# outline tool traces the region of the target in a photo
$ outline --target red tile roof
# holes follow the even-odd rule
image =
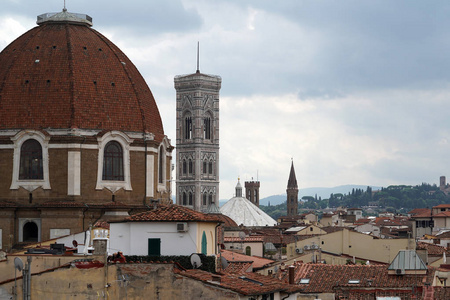
[[[214,274],[204,271],[196,269],[181,271],[183,270],[173,270],[179,275],[185,276],[197,280],[201,281],[206,284],[233,291],[246,296],[251,296],[262,295],[282,291],[289,293],[292,293],[301,291],[301,287],[287,284],[283,281],[267,276],[262,275],[255,273],[246,273],[245,275],[232,273]],[[221,282],[213,281],[213,275],[219,277]]]
[[[184,222],[214,222],[221,223],[222,221],[214,214],[207,214],[193,210],[183,206],[175,205],[159,205],[156,209],[136,214],[128,217],[123,220],[119,221],[112,221],[109,223],[120,222]]]
[[[221,256],[225,258],[227,261],[231,262],[235,261],[246,262],[252,262],[252,265],[254,269],[260,269],[264,267],[273,263],[275,261],[268,259],[264,258],[255,256],[250,256],[234,252],[227,250],[221,250]]]
[[[162,123],[158,108],[151,92],[144,79],[135,66],[121,50],[104,36],[90,27],[64,23],[44,23],[33,28],[8,45],[0,54],[0,97],[2,104],[0,111],[0,129],[18,129],[23,128],[39,130],[43,128],[71,128],[149,132],[155,134],[155,141],[160,142],[164,135]]]
[[[418,242],[417,245],[416,249],[419,250],[427,250],[429,256],[430,255],[443,255],[443,254],[445,251],[448,256],[450,253],[449,249],[440,245],[423,242]]]
[[[234,243],[241,242],[263,242],[263,237],[261,236],[246,236],[245,239],[242,240],[241,238],[237,237],[224,237],[224,242],[230,242]]]
[[[433,209],[438,208],[449,208],[450,210],[450,204],[439,204],[441,205],[434,206]]]
[[[249,271],[252,267],[252,262],[231,261],[230,261],[227,262],[229,263],[228,265],[223,271],[223,272],[228,273],[241,273],[241,274],[249,272]]]
[[[408,275],[402,276],[392,275],[388,275],[388,265],[338,265],[316,264],[295,264],[295,283],[302,287],[304,293],[334,293],[336,287],[355,287],[353,288],[363,287],[368,288],[370,283],[370,288],[409,288],[412,286],[422,286],[426,283],[432,283],[435,269],[431,267],[428,268],[428,275]],[[287,281],[287,272],[277,272],[277,278]],[[300,279],[310,279],[309,283],[304,284],[300,283]],[[359,280],[359,283],[349,283],[349,280]]]
[[[445,218],[450,217],[450,211],[443,211],[445,212],[441,212],[437,214],[435,214],[434,213],[433,218],[436,217],[443,217]]]

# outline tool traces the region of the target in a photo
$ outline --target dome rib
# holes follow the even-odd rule
[[[71,109],[69,127],[72,128],[74,127],[75,112],[74,101],[74,82],[73,78],[74,78],[73,57],[73,49],[72,44],[70,38],[71,36],[68,24],[65,24],[65,26],[67,41],[68,54],[69,58],[68,60],[69,66],[69,71],[70,75],[68,76],[73,79],[69,81],[70,87],[69,98],[70,96],[70,111]]]

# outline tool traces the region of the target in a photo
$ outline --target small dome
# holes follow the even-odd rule
[[[114,130],[151,133],[155,135],[155,141],[161,141],[164,136],[162,121],[154,98],[145,81],[135,66],[120,49],[100,33],[91,28],[92,20],[88,15],[74,14],[64,11],[57,14],[45,14],[38,17],[38,26],[30,30],[15,40],[0,53],[0,130],[11,129],[33,129],[37,130],[50,128],[63,129],[74,128],[100,130]]]
[[[229,217],[235,221],[239,225],[243,224],[245,226],[273,226],[278,225],[276,221],[263,211],[244,197],[234,197],[226,202],[220,209],[221,213]]]

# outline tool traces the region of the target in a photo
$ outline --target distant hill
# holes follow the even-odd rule
[[[367,186],[365,185],[341,185],[343,186],[332,187],[326,188],[328,187],[316,187],[299,189],[299,200],[304,196],[310,196],[315,197],[317,194],[317,198],[321,197],[323,199],[328,199],[331,194],[335,194],[339,193],[343,194],[347,194],[353,190],[351,189],[361,189],[366,190]],[[282,203],[286,201],[286,194],[281,195],[274,195],[266,197],[260,200],[260,204],[267,206],[270,200],[270,205],[277,205]],[[380,190],[382,187],[371,186],[373,191]]]
[[[323,199],[328,199],[332,193],[334,194],[339,193],[343,194],[347,194],[353,190],[351,189],[362,189],[366,191],[367,185],[341,185],[343,186],[332,187],[326,188],[328,187],[316,187],[299,189],[299,201],[304,196],[310,196],[315,197],[316,193],[318,198],[320,197]],[[286,194],[282,194],[280,195],[274,195],[270,196],[260,199],[260,205],[268,206],[269,201],[271,205],[277,205],[282,203],[286,201]],[[381,187],[371,186],[372,191],[381,190]],[[220,200],[219,203],[220,207],[229,200],[227,199],[225,200]]]

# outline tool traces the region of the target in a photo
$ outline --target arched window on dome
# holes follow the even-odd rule
[[[103,164],[103,173],[102,180],[124,181],[123,155],[123,151],[122,147],[118,142],[114,141],[109,141],[106,145],[104,149]]]
[[[37,140],[33,139],[29,139],[24,142],[21,147],[20,156],[19,180],[39,179],[43,179],[43,165],[42,146]]]
[[[184,139],[191,139],[192,137],[192,118],[190,116],[186,116],[184,120]]]

